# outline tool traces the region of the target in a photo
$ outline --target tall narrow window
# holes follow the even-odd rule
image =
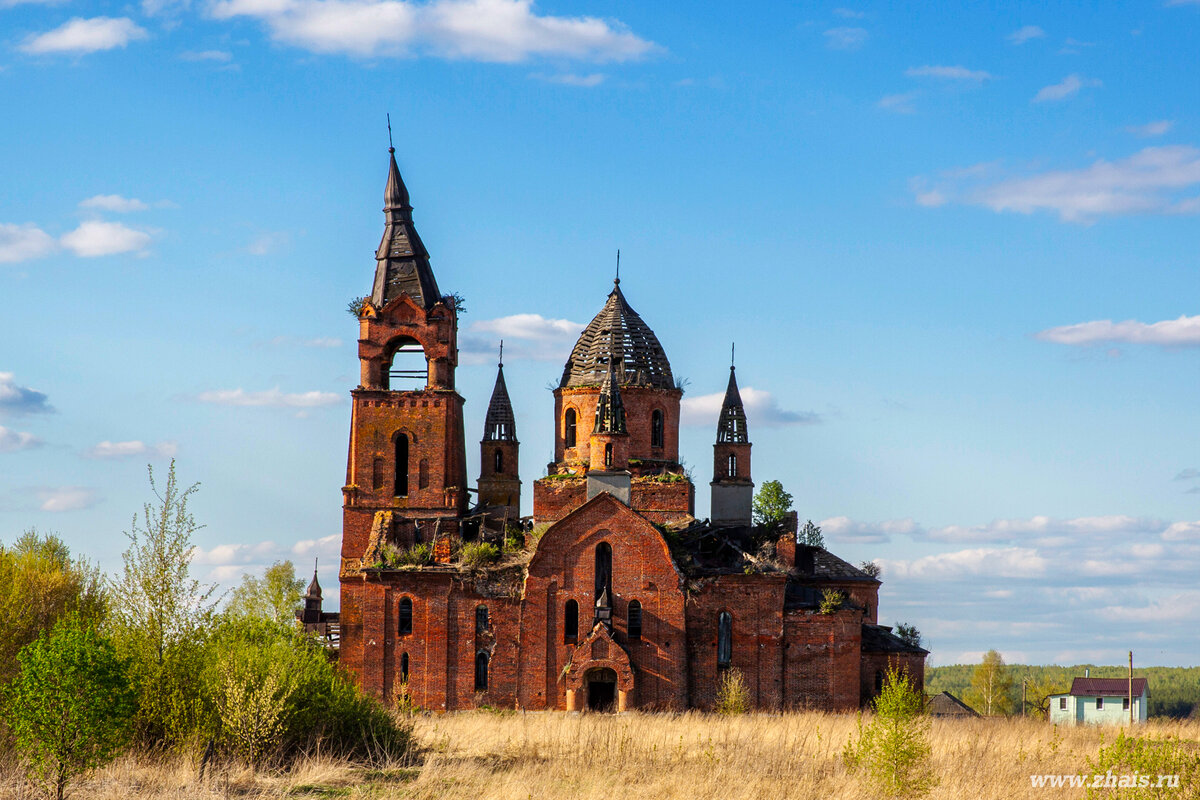
[[[598,600],[606,590],[611,604],[612,598],[612,547],[606,542],[602,542],[596,547],[595,556],[595,596]]]
[[[576,430],[577,418],[575,409],[569,409],[565,412],[564,421],[564,445],[567,449],[576,447]]]
[[[663,447],[664,441],[664,420],[662,411],[657,409],[652,412],[651,425],[651,446],[658,448]]]
[[[401,681],[404,683],[408,683],[409,677],[409,654],[406,652],[401,655],[400,665]]]
[[[875,675],[875,692],[878,693],[882,692],[883,687],[884,683],[884,673],[881,671],[877,671]]]
[[[642,630],[642,608],[640,602],[636,600],[631,600],[628,607],[628,638],[632,640],[637,640],[641,638]]]
[[[395,475],[394,496],[403,497],[408,495],[409,471],[408,463],[409,459],[409,439],[404,433],[398,433],[395,438]]]
[[[735,454],[730,454],[728,458],[727,475],[732,478],[737,476],[737,458]]]
[[[565,606],[564,623],[564,643],[576,643],[578,634],[578,625],[579,609],[577,601],[572,599],[567,601]]]
[[[494,452],[494,473],[503,473],[503,453],[501,449],[497,448]]]
[[[421,489],[426,489],[429,485],[429,467],[427,459],[420,459],[418,467],[418,487]]]
[[[475,622],[476,635],[487,632],[489,628],[488,608],[484,605],[480,605],[476,607]]]
[[[398,618],[398,631],[399,635],[408,635],[412,633],[413,629],[413,609],[411,597],[404,597],[400,600]]]
[[[732,658],[732,615],[728,612],[721,612],[718,619],[717,664],[719,668],[726,668],[730,666]]]
[[[489,659],[487,653],[482,651],[477,654],[475,661],[475,683],[474,690],[477,692],[484,692],[488,690],[488,677]]]
[[[611,467],[613,462],[613,447],[612,443],[605,443],[604,459],[606,468]]]

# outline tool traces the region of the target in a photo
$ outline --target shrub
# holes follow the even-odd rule
[[[132,717],[136,709],[136,693],[129,684],[127,660],[119,658],[112,643],[76,619],[61,621],[54,629],[20,651],[18,675],[6,690],[8,720],[18,746],[28,760],[31,777],[43,785],[48,794],[62,800],[69,781],[111,761],[124,748],[130,737]]]
[[[885,795],[915,797],[927,793],[937,782],[929,763],[931,753],[928,719],[923,716],[923,696],[910,682],[907,675],[889,667],[886,673],[883,688],[874,702],[875,717],[864,727],[860,716],[857,741],[848,741],[843,752],[844,763],[851,772],[862,772],[877,791]]]
[[[408,548],[402,550],[390,549],[385,552],[385,563],[390,567],[409,566],[423,566],[433,563],[433,546],[427,543],[421,544],[415,544]]]
[[[726,715],[738,715],[746,713],[750,707],[750,699],[749,688],[741,671],[736,669],[729,669],[724,671],[719,684],[718,689],[715,709],[718,713]]]
[[[1088,768],[1093,775],[1106,777],[1113,772],[1113,786],[1088,786],[1087,797],[1151,798],[1177,795],[1180,787],[1193,791],[1200,782],[1200,751],[1196,742],[1170,737],[1161,739],[1145,737],[1129,736],[1122,730],[1112,745],[1101,747],[1095,759],[1089,759]],[[1170,789],[1156,786],[1159,776],[1177,776],[1179,781]],[[1130,787],[1130,781],[1139,785]]]
[[[461,552],[461,563],[468,568],[480,568],[496,561],[500,554],[499,548],[492,544],[485,542],[471,542],[463,545]]]
[[[839,590],[825,589],[822,593],[822,597],[819,610],[821,614],[831,614],[835,613],[842,608],[848,598],[845,593]]]

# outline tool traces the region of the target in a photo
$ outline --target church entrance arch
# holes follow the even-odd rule
[[[589,711],[606,712],[611,712],[615,710],[617,697],[617,674],[613,669],[602,667],[589,670],[584,677],[584,683],[586,687],[587,707]]]
[[[625,711],[630,707],[634,688],[634,674],[627,652],[611,638],[611,633],[603,623],[597,623],[589,635],[573,650],[565,670],[566,710]]]

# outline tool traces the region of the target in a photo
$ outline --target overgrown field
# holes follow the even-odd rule
[[[464,798],[615,800],[619,798],[664,798],[730,800],[738,798],[874,798],[871,787],[844,769],[842,749],[857,733],[857,717],[807,713],[724,717],[709,715],[584,715],[475,712],[435,716],[416,716],[413,720],[421,751],[414,764],[383,764],[368,768],[308,755],[285,773],[221,764],[200,780],[197,757],[124,757],[78,784],[71,796],[89,799],[171,798],[175,800],[287,797]],[[932,720],[932,770],[938,782],[929,798],[1084,798],[1083,789],[1031,788],[1030,774],[1084,774],[1102,746],[1114,742],[1116,729],[1055,728],[1041,721],[1014,719]],[[1200,747],[1200,723],[1153,723],[1137,730],[1139,735],[1180,737],[1188,749]],[[14,764],[5,764],[0,775],[0,798],[32,798]],[[1186,784],[1162,796],[1177,798],[1200,797],[1200,786]]]

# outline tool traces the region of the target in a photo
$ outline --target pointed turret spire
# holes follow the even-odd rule
[[[322,591],[318,581],[317,562],[314,560],[314,573],[305,595],[306,599],[320,600],[322,596]]]
[[[717,443],[745,443],[749,442],[745,411],[736,380],[735,366],[731,364],[729,379],[718,422]]]
[[[498,370],[495,384],[485,419],[485,427],[483,441],[505,441],[516,442],[515,417],[507,390],[503,372],[502,347],[501,342],[501,359],[498,365]]]
[[[597,406],[593,433],[603,433],[626,434],[625,413],[619,387],[620,382],[616,370],[616,363],[619,358],[615,343],[615,335],[610,342],[607,372],[601,386]]]
[[[439,302],[441,296],[429,262],[428,254],[413,224],[409,194],[397,165],[394,147],[389,147],[389,169],[384,198],[385,230],[376,255],[377,266],[371,299],[373,305],[380,308],[402,293],[407,293],[420,306],[427,309]]]

